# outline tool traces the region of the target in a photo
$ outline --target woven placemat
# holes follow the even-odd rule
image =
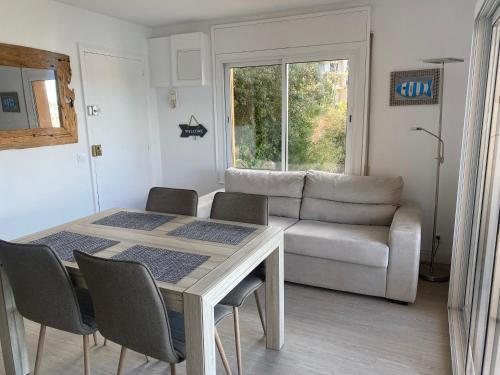
[[[112,259],[138,261],[147,265],[151,271],[155,279],[159,281],[176,284],[177,283],[192,272],[210,258],[209,256],[200,255],[159,248],[149,247],[140,245],[136,245],[115,256]]]
[[[90,254],[94,254],[119,243],[119,241],[116,241],[98,237],[89,236],[67,231],[61,231],[39,239],[32,241],[31,244],[41,244],[50,246],[59,256],[63,261],[74,262],[75,260],[73,254],[74,249]]]
[[[201,221],[194,221],[169,232],[168,235],[204,241],[233,245],[237,245],[256,230],[256,228],[221,223]]]
[[[133,212],[121,211],[114,214],[107,216],[91,223],[94,224],[131,229],[151,231],[163,224],[175,219],[175,216],[169,215],[153,214],[139,213]]]

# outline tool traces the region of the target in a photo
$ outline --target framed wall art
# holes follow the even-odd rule
[[[439,97],[440,75],[440,69],[424,69],[420,70],[399,71],[391,72],[390,91],[390,106],[415,105],[427,105],[438,104],[440,99]]]

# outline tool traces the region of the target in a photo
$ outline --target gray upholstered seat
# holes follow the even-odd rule
[[[220,303],[229,306],[240,307],[244,302],[251,294],[255,292],[264,284],[265,280],[261,275],[250,274],[231,291]]]
[[[96,320],[100,331],[106,338],[122,346],[118,375],[122,372],[126,350],[131,349],[135,351],[169,363],[174,374],[175,364],[184,361],[186,356],[184,332],[184,320],[183,315],[172,311],[168,311],[163,298],[148,267],[144,264],[135,261],[106,259],[96,257],[75,250],[75,258],[85,279],[94,303]],[[216,323],[231,313],[230,309],[219,305],[214,312],[214,316]],[[222,348],[218,345],[224,363],[227,363]]]
[[[185,358],[186,356],[185,341],[185,337],[184,314],[175,311],[168,310],[168,317],[169,319],[172,338],[177,351]],[[232,314],[231,308],[220,304],[215,306],[214,311],[214,322],[216,326],[221,320],[227,316]]]
[[[252,194],[229,192],[219,192],[215,194],[211,209],[210,217],[214,219],[241,222],[262,225],[268,225],[269,215],[268,200],[267,196]],[[265,283],[265,264],[262,263],[227,295],[222,299],[221,304],[233,307],[233,312],[235,324],[235,337],[237,353],[238,369],[239,374],[242,374],[241,352],[239,330],[239,308],[250,295],[254,294],[256,301],[260,318],[264,332],[266,332],[263,312],[258,293],[258,289]]]
[[[146,206],[146,211],[151,211],[190,216],[196,216],[197,214],[198,196],[196,191],[192,190],[179,189],[160,187],[153,187],[149,193]]]
[[[389,238],[389,227],[384,226],[343,224],[309,220],[301,220],[287,231],[285,238],[285,248],[287,253],[302,255],[318,258],[373,267],[387,267],[389,256],[388,242]]]
[[[21,315],[28,319],[41,324],[39,343],[35,365],[35,375],[39,370],[46,327],[54,328],[83,336],[84,347],[85,373],[89,374],[88,349],[88,335],[96,333],[96,327],[92,302],[87,291],[73,287],[69,274],[56,253],[49,247],[44,245],[19,244],[0,241],[0,262],[11,284],[17,308]]]

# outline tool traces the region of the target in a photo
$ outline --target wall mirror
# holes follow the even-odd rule
[[[71,80],[71,70],[69,56],[48,51],[19,46],[0,43],[0,150],[7,149],[36,147],[72,143],[77,143],[77,121],[74,106],[75,95],[73,90],[68,87]]]

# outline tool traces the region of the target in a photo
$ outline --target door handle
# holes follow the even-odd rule
[[[97,157],[102,156],[102,146],[100,144],[96,144],[91,146],[92,155],[93,157]]]

